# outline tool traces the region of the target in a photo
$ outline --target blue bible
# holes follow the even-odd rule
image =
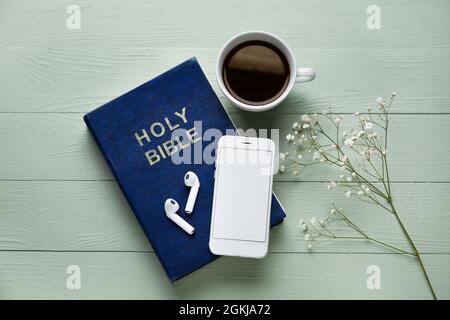
[[[85,115],[84,119],[132,210],[144,231],[169,278],[173,281],[184,276],[217,258],[209,249],[209,240],[214,181],[214,162],[206,159],[208,155],[214,157],[216,140],[202,136],[209,128],[220,130],[223,134],[235,128],[231,120],[211,87],[196,58],[192,58]],[[167,198],[176,199],[180,206],[179,215],[195,227],[195,234],[189,235],[166,217],[163,204]],[[195,171],[201,183],[193,214],[188,216],[183,211],[190,189],[183,184],[183,176],[188,171]],[[274,195],[271,210],[271,226],[279,223],[285,218],[285,212]],[[200,153],[202,159],[195,159]]]

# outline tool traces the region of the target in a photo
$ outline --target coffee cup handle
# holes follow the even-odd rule
[[[303,68],[301,67],[297,69],[297,74],[295,82],[299,83],[312,81],[313,80],[315,79],[316,73],[314,69],[312,68]]]

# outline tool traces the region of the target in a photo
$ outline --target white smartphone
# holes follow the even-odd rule
[[[223,136],[219,139],[216,155],[216,162],[214,192],[209,246],[212,253],[220,255],[236,256],[254,258],[262,258],[267,255],[269,241],[270,219],[275,146],[273,141],[269,139],[237,136]]]

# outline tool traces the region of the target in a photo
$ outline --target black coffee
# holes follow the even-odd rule
[[[269,103],[277,99],[284,92],[288,85],[290,76],[290,71],[288,62],[284,54],[275,46],[267,42],[254,40],[242,43],[231,50],[224,60],[223,71],[223,77],[226,88],[236,99],[244,103],[252,105],[261,105]]]

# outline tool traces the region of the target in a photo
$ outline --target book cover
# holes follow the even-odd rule
[[[209,239],[214,182],[214,162],[207,162],[208,158],[214,157],[215,145],[218,139],[204,134],[208,129],[219,130],[224,134],[235,127],[214,92],[196,59],[192,58],[85,115],[84,119],[132,210],[144,231],[169,278],[173,281],[182,277],[217,258],[209,249]],[[175,198],[180,205],[179,215],[196,228],[194,235],[188,235],[165,216],[164,203],[167,198]],[[188,216],[183,211],[190,189],[184,185],[183,178],[186,171],[195,171],[201,183],[193,214]],[[285,213],[277,199],[273,195],[271,217],[271,226],[280,222],[285,218]]]

